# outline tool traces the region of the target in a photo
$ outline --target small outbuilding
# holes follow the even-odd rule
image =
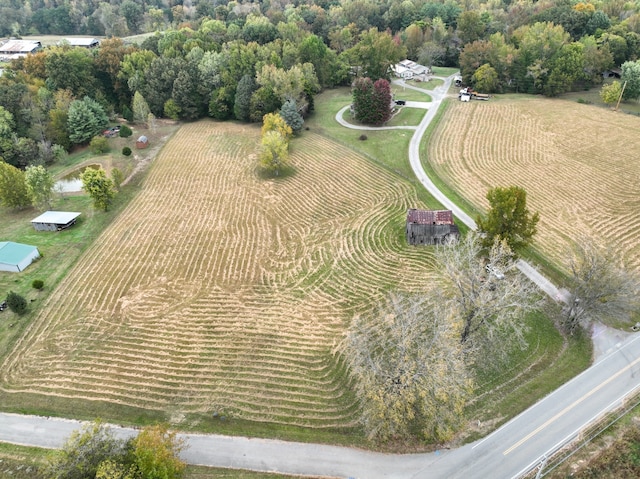
[[[40,254],[37,247],[29,245],[11,242],[0,242],[0,271],[17,272],[21,272],[27,267],[36,259],[40,257]]]
[[[136,148],[139,149],[144,149],[148,147],[149,145],[149,141],[148,139],[144,134],[137,139],[136,144]]]
[[[65,41],[69,43],[72,47],[93,48],[100,46],[100,42],[97,38],[79,37],[71,37],[69,38],[65,38]]]
[[[47,211],[31,221],[32,224],[35,230],[40,231],[60,231],[68,228],[74,225],[78,217],[82,213],[76,212]]]
[[[431,245],[444,244],[453,241],[457,241],[460,235],[458,228],[454,223],[452,211],[448,210],[427,210],[409,209],[407,214],[406,227],[406,234],[407,242],[412,245]]]

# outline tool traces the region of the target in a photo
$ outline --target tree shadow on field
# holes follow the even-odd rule
[[[258,166],[255,170],[256,175],[259,179],[264,180],[271,180],[286,179],[295,176],[297,173],[297,169],[292,166],[287,166],[280,169],[277,173]]]

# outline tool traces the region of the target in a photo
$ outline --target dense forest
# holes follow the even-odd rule
[[[390,66],[406,57],[425,65],[459,66],[465,82],[483,91],[537,93],[549,96],[602,83],[602,72],[619,66],[626,81],[625,99],[640,98],[640,3],[610,0],[588,3],[569,0],[512,1],[332,0],[239,2],[220,0],[113,0],[107,3],[90,0],[0,0],[0,35],[17,37],[34,34],[106,36],[99,48],[91,50],[65,45],[50,47],[9,64],[0,80],[0,157],[18,167],[54,161],[56,151],[87,142],[105,126],[105,118],[118,114],[132,121],[146,122],[149,116],[191,120],[206,116],[222,120],[261,121],[264,114],[277,111],[289,99],[303,116],[313,109],[314,95],[326,87],[351,84],[355,76],[366,76],[374,80],[391,76]],[[139,33],[151,34],[136,44],[120,39]]]

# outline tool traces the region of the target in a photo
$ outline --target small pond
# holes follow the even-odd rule
[[[78,192],[82,191],[82,182],[79,176],[88,168],[97,170],[103,167],[99,164],[91,164],[77,169],[64,176],[64,177],[56,182],[54,186],[54,191],[66,193],[69,192]]]

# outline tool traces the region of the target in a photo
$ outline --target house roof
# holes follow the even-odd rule
[[[100,43],[98,39],[94,38],[82,37],[79,38],[77,37],[64,38],[71,46],[81,46],[88,47],[93,45],[97,45]]]
[[[17,265],[33,252],[37,247],[29,245],[11,242],[0,242],[0,263],[12,265]]]
[[[30,221],[36,223],[66,224],[72,221],[82,213],[76,212],[48,211],[47,211],[36,218]]]
[[[453,225],[454,223],[452,211],[448,210],[427,210],[409,209],[407,215],[407,222],[415,224],[436,224],[440,225],[445,224]]]
[[[0,46],[0,53],[7,54],[29,53],[41,47],[41,43],[38,41],[16,40],[9,40],[4,44]]]

